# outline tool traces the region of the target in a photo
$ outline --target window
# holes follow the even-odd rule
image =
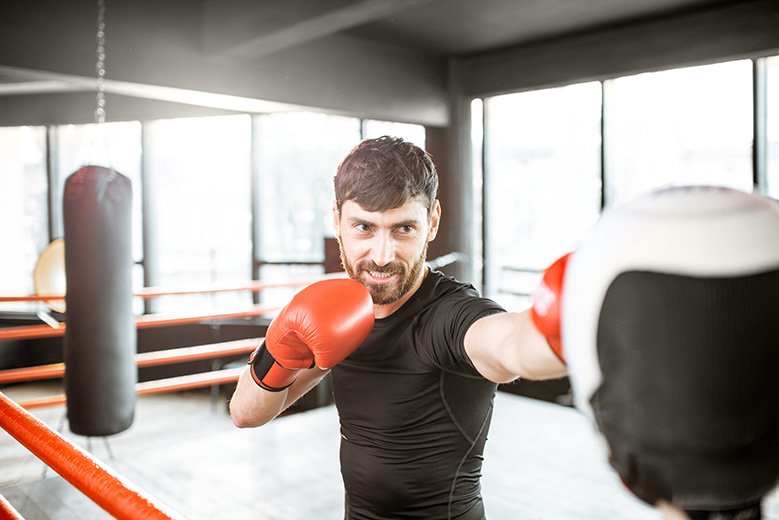
[[[9,127],[0,129],[0,171],[2,175],[2,188],[0,192],[0,217],[6,224],[0,230],[0,241],[3,245],[3,252],[0,256],[0,293],[7,295],[24,295],[33,293],[33,272],[37,258],[49,241],[48,222],[48,186],[46,172],[46,144],[45,127]],[[29,311],[36,309],[36,304],[20,303],[0,303],[0,311]]]
[[[255,158],[258,177],[256,199],[259,205],[255,239],[260,279],[285,280],[307,279],[321,274],[325,251],[325,237],[333,237],[332,207],[334,196],[332,180],[338,165],[343,158],[360,140],[360,120],[353,118],[313,113],[282,113],[256,117]],[[285,301],[295,289],[275,289],[261,292],[261,300],[264,304]]]
[[[767,74],[766,83],[766,112],[767,120],[766,128],[767,138],[767,165],[766,169],[767,185],[767,194],[779,200],[779,55],[766,59],[766,70]]]
[[[251,207],[250,171],[251,118],[247,115],[153,121],[147,125],[144,138],[150,198],[147,202],[147,218],[152,219],[149,228],[154,235],[149,240],[155,245],[156,271],[152,285],[175,288],[246,282],[251,278]],[[252,301],[248,292],[226,292],[203,295],[161,297],[152,308],[158,312],[212,312],[216,308],[227,309],[246,308]]]
[[[751,151],[752,137],[752,63],[749,59],[731,62],[623,77],[605,82],[606,203],[611,204],[627,200],[652,189],[666,185],[715,184],[751,192],[753,183]]]
[[[485,212],[486,294],[510,308],[522,305],[537,286],[540,270],[571,248],[597,218],[601,207],[600,156],[601,83],[587,83],[563,87],[487,98],[484,103],[485,123]]]
[[[54,130],[54,157],[53,185],[54,232],[55,238],[62,236],[62,199],[64,186],[67,178],[84,165],[95,165],[114,169],[131,180],[133,192],[132,215],[133,240],[133,258],[136,262],[142,260],[141,204],[141,125],[137,122],[113,123],[57,126]]]
[[[332,180],[339,162],[360,139],[358,119],[309,113],[263,115],[258,118],[255,144],[259,178],[258,186],[259,218],[257,246],[260,262],[321,262],[324,257],[324,236],[333,236],[332,205],[334,196]]]
[[[484,187],[484,101],[479,98],[471,100],[470,109],[470,164],[472,175],[471,189],[472,193],[471,203],[473,208],[473,222],[471,223],[470,234],[473,238],[471,254],[473,259],[471,263],[470,271],[467,275],[471,282],[479,291],[483,291],[484,251],[484,244],[483,227],[485,214],[483,197]]]

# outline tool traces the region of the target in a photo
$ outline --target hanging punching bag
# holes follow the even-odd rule
[[[132,186],[128,178],[110,169],[96,166],[84,166],[66,179],[63,199],[66,283],[66,330],[64,343],[65,385],[68,418],[71,431],[83,436],[107,436],[126,430],[133,423],[137,374],[134,358],[136,350],[136,332],[132,306],[132,289],[131,214]]]

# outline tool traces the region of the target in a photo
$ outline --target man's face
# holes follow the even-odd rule
[[[350,277],[359,281],[369,289],[375,304],[382,305],[394,303],[412,290],[416,290],[423,279],[423,269],[428,243],[436,236],[440,215],[440,207],[437,200],[429,218],[426,206],[416,199],[411,199],[400,207],[384,211],[372,212],[364,210],[360,205],[350,200],[343,202],[340,213],[334,208],[335,227],[340,246],[342,263]]]

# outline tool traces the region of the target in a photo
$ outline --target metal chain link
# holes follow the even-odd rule
[[[105,61],[106,57],[105,48],[105,0],[97,0],[98,8],[96,42],[97,43],[96,60],[97,87],[95,117],[95,124],[101,124],[105,122],[105,86],[104,81],[106,72],[105,67]]]

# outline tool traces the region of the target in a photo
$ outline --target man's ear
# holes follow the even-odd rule
[[[438,199],[436,199],[433,206],[430,217],[430,224],[428,238],[428,242],[432,241],[436,238],[439,227],[441,215],[441,207],[440,203]]]

